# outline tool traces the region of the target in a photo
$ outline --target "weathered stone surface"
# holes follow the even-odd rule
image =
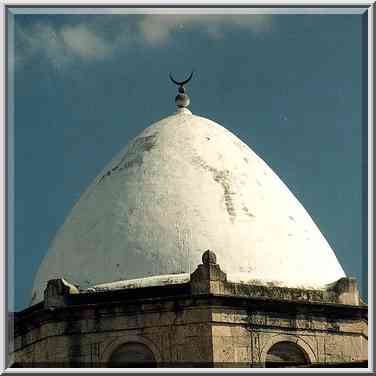
[[[269,287],[241,286],[231,290],[234,284],[227,282],[226,276],[210,254],[192,275],[190,283],[185,284],[127,290],[85,293],[73,293],[68,283],[53,280],[46,289],[46,301],[17,314],[14,321],[15,335],[11,344],[13,361],[24,366],[48,365],[53,366],[108,366],[111,355],[120,346],[126,343],[139,343],[149,348],[160,366],[220,366],[263,367],[268,359],[292,356],[290,350],[284,354],[279,345],[278,355],[268,353],[275,344],[292,343],[305,355],[308,365],[330,365],[334,363],[365,362],[368,358],[368,315],[366,305],[356,305],[357,286],[352,279],[342,279],[328,290],[312,296],[310,291],[291,291],[285,288]],[[351,303],[337,304],[342,298]]]
[[[338,302],[344,304],[359,305],[360,301],[359,292],[356,279],[354,278],[340,278],[335,284],[332,288],[336,293],[338,297]]]

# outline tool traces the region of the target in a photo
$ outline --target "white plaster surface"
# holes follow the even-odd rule
[[[177,274],[163,275],[148,277],[134,279],[128,280],[124,280],[108,283],[96,285],[88,288],[86,291],[92,291],[92,292],[104,290],[113,290],[122,289],[139,288],[157,286],[161,286],[175,284],[181,284],[186,283],[190,281],[190,273],[183,273],[181,274]]]
[[[147,128],[119,153],[86,190],[74,207],[53,241],[35,277],[32,304],[42,300],[47,279],[61,277],[84,288],[109,282],[162,275],[191,273],[201,261],[201,255],[207,249],[213,250],[223,271],[237,277],[239,281],[253,280],[278,281],[285,285],[320,286],[331,283],[345,275],[333,251],[307,212],[276,174],[246,145],[234,135],[213,121],[191,114],[189,110],[183,109]]]

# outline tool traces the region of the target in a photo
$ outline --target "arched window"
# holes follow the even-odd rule
[[[115,349],[110,358],[109,363],[109,367],[117,368],[140,367],[156,367],[156,361],[154,356],[150,349],[145,345],[140,343],[130,342],[121,345]]]
[[[266,358],[265,367],[269,368],[290,367],[303,367],[309,364],[308,358],[303,349],[302,349],[297,345],[293,342],[283,341],[284,342],[279,342],[273,345],[269,350]]]

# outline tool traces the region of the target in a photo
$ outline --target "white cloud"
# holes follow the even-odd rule
[[[71,60],[71,56],[67,52],[60,34],[54,28],[47,24],[36,24],[23,30],[20,26],[16,28],[16,37],[19,46],[16,49],[16,63],[20,66],[27,64],[28,60],[34,56],[44,54],[55,68],[66,64]]]
[[[94,31],[89,29],[83,25],[79,25],[75,26],[65,27],[60,31],[60,33],[62,40],[65,45],[66,49],[75,55],[81,58],[86,59],[102,59],[109,56],[113,51],[113,47],[110,42],[108,42],[101,37],[97,35]]]
[[[60,29],[55,28],[49,24],[41,24],[39,23],[24,29],[17,27],[17,32],[18,43],[21,44],[21,49],[16,54],[17,64],[25,63],[31,57],[37,54],[44,54],[55,67],[60,67],[68,64],[76,59],[87,60],[96,60],[103,59],[111,55],[113,51],[113,46],[104,39],[96,34],[95,30],[90,30],[84,25],[66,26]]]
[[[61,37],[60,33],[58,32],[52,27],[48,25],[40,24],[36,24],[28,37],[30,42],[31,51],[44,52],[53,64],[57,66],[64,64],[70,61],[71,57],[67,52]]]
[[[111,57],[119,50],[129,45],[139,45],[144,43],[158,47],[165,45],[178,33],[183,33],[190,30],[199,30],[206,34],[208,38],[215,39],[222,38],[229,27],[236,28],[255,33],[267,32],[271,30],[272,22],[272,16],[255,14],[247,15],[232,15],[210,14],[202,15],[197,14],[185,15],[174,14],[164,15],[149,15],[135,17],[132,26],[121,17],[111,19],[99,18],[94,22],[72,24],[59,27],[44,23],[39,23],[23,27],[16,25],[16,38],[21,48],[17,48],[16,64],[24,64],[28,59],[36,54],[44,54],[55,67],[62,67],[75,61],[97,61]],[[104,33],[109,27],[108,21],[111,21],[111,26],[115,26],[116,33]]]
[[[272,15],[253,14],[247,15],[200,15],[196,14],[194,15],[149,15],[144,17],[139,23],[139,28],[146,41],[152,44],[162,44],[168,41],[176,31],[195,29],[200,29],[205,32],[210,37],[216,38],[224,36],[226,28],[230,26],[257,33],[270,31],[272,24]]]
[[[67,58],[63,47],[61,43],[59,36],[53,28],[45,24],[36,24],[31,27],[23,28],[16,26],[16,41],[18,45],[16,49],[16,64],[21,65],[27,63],[32,56],[44,53],[53,64],[61,64],[66,62]]]

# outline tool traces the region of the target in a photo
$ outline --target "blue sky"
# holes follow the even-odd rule
[[[303,204],[331,245],[347,274],[358,278],[363,296],[367,296],[362,259],[367,248],[365,232],[367,222],[363,199],[366,186],[366,126],[362,107],[366,82],[361,72],[365,59],[362,42],[362,19],[360,15],[311,14],[299,15],[255,14],[249,15],[205,14],[113,14],[108,10],[106,15],[78,14],[16,14],[14,20],[14,42],[9,45],[10,68],[14,73],[14,97],[9,99],[14,103],[14,150],[15,172],[15,310],[28,306],[34,275],[54,235],[85,188],[120,149],[147,126],[175,111],[174,99],[176,89],[167,76],[171,71],[178,79],[183,78],[194,68],[196,73],[188,88],[192,112],[216,121],[237,135],[268,163]]]

